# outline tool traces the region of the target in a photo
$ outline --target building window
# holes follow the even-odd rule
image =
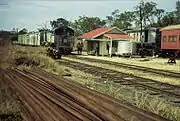
[[[167,37],[165,36],[163,36],[163,42],[167,42]]]
[[[169,36],[169,42],[176,42],[177,40],[177,36]]]
[[[117,47],[118,46],[118,42],[114,42],[113,40],[112,44],[112,47]]]

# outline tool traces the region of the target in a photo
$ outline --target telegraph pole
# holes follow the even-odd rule
[[[143,44],[142,31],[143,23],[142,10],[143,0],[141,0],[140,5],[140,24],[141,28],[140,35],[141,49],[141,58],[145,57],[144,56],[144,49]]]
[[[17,42],[18,40],[19,32],[17,27],[16,31],[17,33]]]

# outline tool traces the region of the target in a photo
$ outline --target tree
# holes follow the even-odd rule
[[[109,25],[109,27],[113,26],[114,21],[113,18],[114,20],[113,16],[106,16],[106,23],[108,27]]]
[[[61,26],[69,26],[69,21],[68,21],[63,18],[59,18],[56,20],[50,21],[50,24],[53,29]]]
[[[155,23],[160,22],[160,21],[164,15],[164,11],[165,12],[163,9],[159,9],[157,8],[157,4],[154,2],[145,2],[145,4],[142,0],[141,4],[135,7],[136,10],[134,11],[135,13],[136,19],[135,17],[135,22],[137,26],[140,24],[140,8],[141,6],[142,14],[142,19],[144,26],[146,26],[150,24],[151,25],[153,25]]]
[[[132,22],[135,16],[134,17],[134,12],[126,11],[122,13],[121,14],[117,8],[116,10],[114,10],[110,16],[106,16],[106,21],[108,26],[113,27],[111,26],[115,26],[122,29],[123,28],[128,28],[132,26]]]
[[[178,0],[176,3],[176,10],[179,14],[180,12],[180,1]]]
[[[129,11],[126,11],[122,13],[118,16],[120,18],[117,20],[121,21],[122,27],[123,28],[128,28],[132,26],[132,23],[135,17],[134,13]]]
[[[162,27],[170,25],[173,25],[180,24],[180,1],[177,1],[176,4],[176,10],[174,11],[168,12],[167,11],[166,14],[164,10],[158,9],[156,10],[155,14],[157,17],[157,23],[153,23],[153,26],[158,26]]]
[[[178,20],[177,24],[180,24],[180,1],[178,0],[176,3],[176,13]]]
[[[161,20],[163,17],[165,13],[166,12],[162,9],[156,9],[156,12],[155,10],[154,14],[157,19],[157,25],[160,27],[164,26],[162,25]]]
[[[167,12],[165,16],[162,18],[161,23],[163,26],[174,25],[180,23],[177,21],[179,21],[175,11],[171,12]]]
[[[79,16],[79,18],[73,22],[71,22],[70,27],[71,25],[73,29],[74,27],[75,33],[76,37],[77,36],[90,31],[95,29],[104,27],[106,24],[105,20],[102,20],[98,17],[91,17],[83,16]]]
[[[120,11],[118,9],[114,10],[110,16],[106,16],[106,21],[108,26],[112,27],[113,26],[117,26],[117,27],[122,29],[125,28],[130,28],[135,22],[135,24],[137,27],[140,26],[141,21],[140,18],[140,7],[141,9],[142,20],[145,27],[148,26],[154,26],[154,25],[158,26],[162,26],[161,24],[161,20],[165,13],[163,12],[166,12],[162,9],[157,8],[157,4],[154,2],[143,2],[142,0],[141,4],[136,6],[134,11],[127,11],[120,13]]]
[[[120,24],[118,25],[122,24],[117,21],[118,17],[118,16],[120,12],[118,9],[115,9],[111,14],[110,16],[106,16],[106,23],[108,27],[110,27]]]

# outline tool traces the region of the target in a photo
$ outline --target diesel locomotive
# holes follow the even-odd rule
[[[73,29],[67,26],[62,26],[60,27],[59,27],[55,29],[54,30],[54,43],[51,43],[51,47],[49,48],[48,49],[48,55],[56,59],[61,58],[61,55],[66,55],[71,54],[71,53],[73,49],[73,45],[74,31]]]

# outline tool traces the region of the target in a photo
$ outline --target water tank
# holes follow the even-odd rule
[[[118,41],[118,45],[117,54],[120,55],[131,55],[135,54],[137,50],[136,43],[124,41]]]

